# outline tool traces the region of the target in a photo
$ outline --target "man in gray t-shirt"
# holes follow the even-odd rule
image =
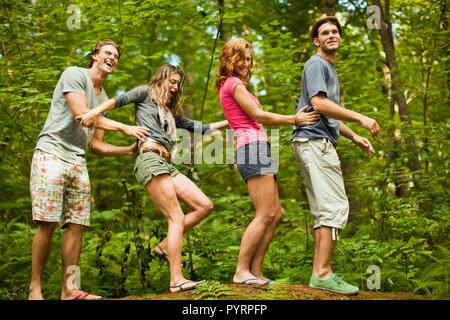
[[[67,68],[61,76],[54,91],[50,109],[44,127],[39,135],[32,162],[30,177],[30,188],[33,218],[38,224],[32,247],[32,272],[28,298],[35,300],[43,299],[41,288],[41,277],[51,249],[52,236],[58,222],[65,230],[62,242],[63,281],[61,299],[84,300],[100,299],[101,297],[80,291],[70,280],[77,267],[80,254],[84,227],[89,225],[90,211],[90,184],[86,164],[85,155],[87,144],[98,155],[136,155],[136,145],[123,147],[106,144],[102,140],[103,130],[121,131],[125,134],[143,139],[147,129],[126,125],[100,116],[94,128],[88,129],[81,126],[74,118],[87,112],[108,98],[102,86],[105,79],[116,67],[121,51],[120,46],[111,40],[106,39],[95,44],[91,54],[89,69],[74,67]]]
[[[369,153],[374,153],[371,143],[365,138],[358,135],[341,121],[349,121],[356,122],[369,131],[374,138],[379,133],[379,127],[376,121],[363,115],[340,106],[340,91],[339,82],[334,65],[336,54],[341,42],[342,29],[336,17],[324,15],[313,24],[311,31],[311,39],[317,49],[317,54],[312,57],[305,63],[301,83],[301,98],[296,111],[307,105],[307,111],[314,111],[321,114],[321,119],[315,124],[294,128],[292,145],[296,159],[304,177],[310,210],[314,218],[314,241],[315,239],[313,270],[310,280],[310,287],[346,294],[352,294],[358,291],[358,287],[348,284],[331,270],[331,261],[339,230],[344,229],[348,217],[349,207],[344,185],[340,163],[336,150],[339,134],[350,139],[365,151]]]
[[[301,97],[297,107],[297,113],[303,106],[308,106],[305,112],[310,112],[314,110],[313,106],[311,102],[311,98],[321,93],[326,95],[326,98],[339,105],[340,90],[338,77],[333,63],[323,57],[319,54],[315,54],[305,63],[302,76],[301,87]],[[340,121],[322,114],[320,119],[314,124],[295,128],[294,133],[294,137],[298,136],[310,139],[328,138],[336,148],[338,142],[339,134]]]
[[[88,69],[77,67],[68,67],[62,74],[58,82],[54,91],[50,109],[44,126],[38,137],[38,141],[35,150],[41,150],[54,155],[67,162],[78,164],[85,164],[85,159],[86,147],[93,135],[95,129],[90,129],[83,127],[76,122],[66,99],[66,93],[78,93],[85,96],[87,107],[90,109],[100,104],[108,99],[104,89],[100,87],[100,94],[96,95],[94,91],[94,87],[88,71]]]

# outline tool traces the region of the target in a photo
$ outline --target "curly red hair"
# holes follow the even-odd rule
[[[228,77],[235,76],[239,78],[247,85],[247,81],[251,78],[251,70],[253,63],[253,57],[252,46],[249,42],[244,39],[240,38],[236,38],[226,42],[221,51],[219,57],[219,66],[216,75],[215,85],[218,90],[223,83]],[[245,50],[250,48],[251,56],[251,63],[248,74],[244,80],[235,70],[237,65],[241,63],[245,60]]]

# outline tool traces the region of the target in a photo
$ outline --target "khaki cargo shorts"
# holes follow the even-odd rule
[[[349,210],[349,205],[344,186],[344,183],[339,159],[336,150],[330,141],[326,138],[320,139],[309,139],[300,137],[296,137],[293,141],[292,146],[296,160],[302,172],[304,178],[310,210],[314,218],[314,228],[325,226],[338,229],[343,229],[347,222]]]
[[[170,163],[164,158],[158,154],[153,152],[146,152],[137,156],[134,168],[134,173],[138,183],[144,186],[151,180],[153,176],[157,176],[163,174],[168,174],[173,177],[180,172]]]

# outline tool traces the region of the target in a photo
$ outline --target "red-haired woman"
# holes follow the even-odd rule
[[[218,89],[223,111],[230,127],[234,131],[236,138],[236,161],[239,172],[248,186],[248,191],[256,212],[255,218],[249,225],[243,235],[236,271],[233,279],[233,283],[256,284],[268,284],[273,281],[265,277],[262,272],[263,260],[281,216],[281,210],[276,179],[276,168],[270,153],[270,145],[266,133],[261,124],[272,125],[290,125],[301,126],[315,123],[321,116],[315,112],[305,113],[306,106],[295,115],[283,115],[263,111],[257,98],[252,95],[247,89],[247,82],[250,78],[253,62],[252,45],[242,38],[235,38],[225,44],[219,56],[219,64],[215,84]]]

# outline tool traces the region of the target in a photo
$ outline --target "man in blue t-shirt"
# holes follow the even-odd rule
[[[310,287],[346,294],[353,294],[359,291],[358,287],[348,284],[332,271],[331,261],[339,230],[344,228],[347,221],[349,209],[348,201],[345,191],[340,162],[335,148],[340,134],[349,139],[368,153],[375,153],[370,141],[358,135],[345,125],[342,121],[356,122],[369,131],[374,138],[379,132],[379,126],[375,120],[340,106],[340,91],[339,82],[334,64],[337,51],[340,45],[342,33],[342,29],[337,18],[323,14],[314,24],[311,30],[311,38],[318,52],[305,63],[302,76],[301,87],[301,98],[297,107],[297,111],[304,106],[308,106],[307,111],[314,111],[321,114],[321,119],[315,124],[294,128],[292,145],[296,159],[304,177],[310,210],[314,218],[314,236],[315,240],[313,270],[310,280]]]

